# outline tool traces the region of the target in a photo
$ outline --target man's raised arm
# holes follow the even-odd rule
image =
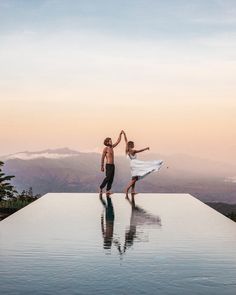
[[[114,148],[115,147],[120,143],[122,134],[123,132],[123,130],[122,130],[119,135],[118,139],[117,140],[112,146]]]

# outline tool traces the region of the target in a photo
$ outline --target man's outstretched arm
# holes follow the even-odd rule
[[[116,143],[115,143],[111,146],[114,148],[115,147],[120,143],[122,134],[123,132],[123,130],[122,130],[119,135],[118,139],[117,139]]]

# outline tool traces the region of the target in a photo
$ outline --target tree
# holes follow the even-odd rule
[[[1,160],[0,163],[0,201],[2,201],[4,199],[13,198],[15,195],[16,191],[14,187],[15,186],[12,186],[10,182],[12,178],[16,177],[14,176],[6,176],[4,172],[2,170],[2,166],[3,168],[4,164]]]
[[[233,212],[227,213],[229,214],[225,215],[234,221],[236,221],[236,213],[232,211]]]
[[[23,190],[18,196],[19,199],[24,200],[30,200],[28,201],[32,200],[31,201],[36,199],[42,196],[39,194],[34,195],[32,187],[31,187],[27,190]]]

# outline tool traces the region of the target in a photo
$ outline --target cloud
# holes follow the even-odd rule
[[[30,160],[41,158],[54,159],[66,158],[68,157],[75,156],[72,154],[65,154],[47,153],[38,153],[40,154],[34,153],[27,153],[21,152],[23,153],[18,153],[11,155],[7,156],[6,158],[7,160],[12,159]]]
[[[0,75],[1,79],[0,86],[3,94],[15,90],[18,96],[11,94],[15,97],[37,97],[41,100],[57,100],[66,96],[72,99],[89,96],[93,97],[96,88],[96,96],[102,96],[101,100],[106,101],[107,94],[124,90],[128,93],[136,91],[137,93],[148,92],[154,93],[158,88],[159,92],[170,90],[170,83],[180,93],[182,87],[193,89],[192,93],[196,93],[195,87],[205,92],[214,86],[215,88],[224,87],[235,82],[236,72],[236,43],[235,33],[219,34],[208,37],[197,37],[182,42],[174,40],[140,40],[123,38],[89,31],[64,31],[59,34],[44,34],[31,31],[26,31],[20,34],[12,34],[1,38],[0,53]]]
[[[236,185],[236,176],[232,177],[227,177],[225,180],[225,182],[235,183]]]

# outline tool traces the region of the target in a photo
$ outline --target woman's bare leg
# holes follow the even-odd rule
[[[132,179],[130,183],[128,185],[125,192],[127,197],[128,195],[128,193],[131,187],[133,187],[134,183],[135,185],[136,179]]]
[[[132,187],[131,192],[133,194],[135,194],[135,186],[137,179],[135,179],[131,187]]]

